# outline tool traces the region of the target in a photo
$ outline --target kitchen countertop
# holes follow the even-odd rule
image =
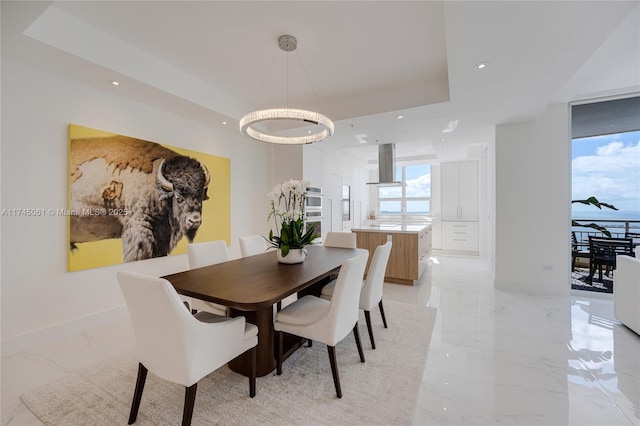
[[[397,223],[391,222],[386,223],[382,222],[380,223],[371,223],[358,228],[352,228],[351,232],[375,232],[398,233],[419,233],[425,229],[431,227],[431,223],[427,223],[395,222]]]

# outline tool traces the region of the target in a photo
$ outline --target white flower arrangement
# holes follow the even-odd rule
[[[268,195],[270,200],[271,210],[267,218],[268,222],[273,217],[275,224],[275,232],[270,230],[268,242],[274,247],[282,251],[282,256],[286,256],[291,249],[302,249],[312,241],[319,236],[314,233],[315,229],[315,223],[304,233],[304,223],[305,211],[306,189],[310,182],[303,180],[292,180],[292,179],[276,185]]]

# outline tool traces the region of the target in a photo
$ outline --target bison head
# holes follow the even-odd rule
[[[178,156],[167,160],[163,160],[158,168],[158,182],[162,192],[160,199],[170,200],[172,222],[176,224],[191,243],[202,221],[202,202],[208,199],[207,190],[210,179],[210,175],[206,167],[198,161],[192,158],[184,156]]]

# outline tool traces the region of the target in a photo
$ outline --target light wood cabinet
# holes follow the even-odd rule
[[[375,250],[378,246],[387,242],[391,237],[392,247],[385,274],[385,281],[413,286],[415,280],[419,279],[425,268],[430,255],[432,243],[432,229],[430,225],[417,232],[401,232],[353,230],[357,235],[357,247],[368,249],[370,254],[367,265],[367,271]]]

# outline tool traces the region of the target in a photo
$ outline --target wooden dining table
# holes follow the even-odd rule
[[[261,254],[237,259],[204,267],[164,276],[175,288],[177,292],[183,295],[217,303],[228,307],[230,316],[244,316],[248,321],[258,327],[258,340],[256,364],[258,376],[264,376],[273,371],[276,365],[274,330],[274,304],[291,295],[319,294],[322,286],[336,274],[345,260],[367,251],[363,249],[337,248],[318,245],[305,246],[309,253],[304,262],[297,264],[287,264],[279,263],[274,249]],[[250,372],[251,359],[249,354],[244,354],[230,362],[229,366],[232,370],[248,376]],[[285,356],[293,353],[302,342],[289,342]]]

